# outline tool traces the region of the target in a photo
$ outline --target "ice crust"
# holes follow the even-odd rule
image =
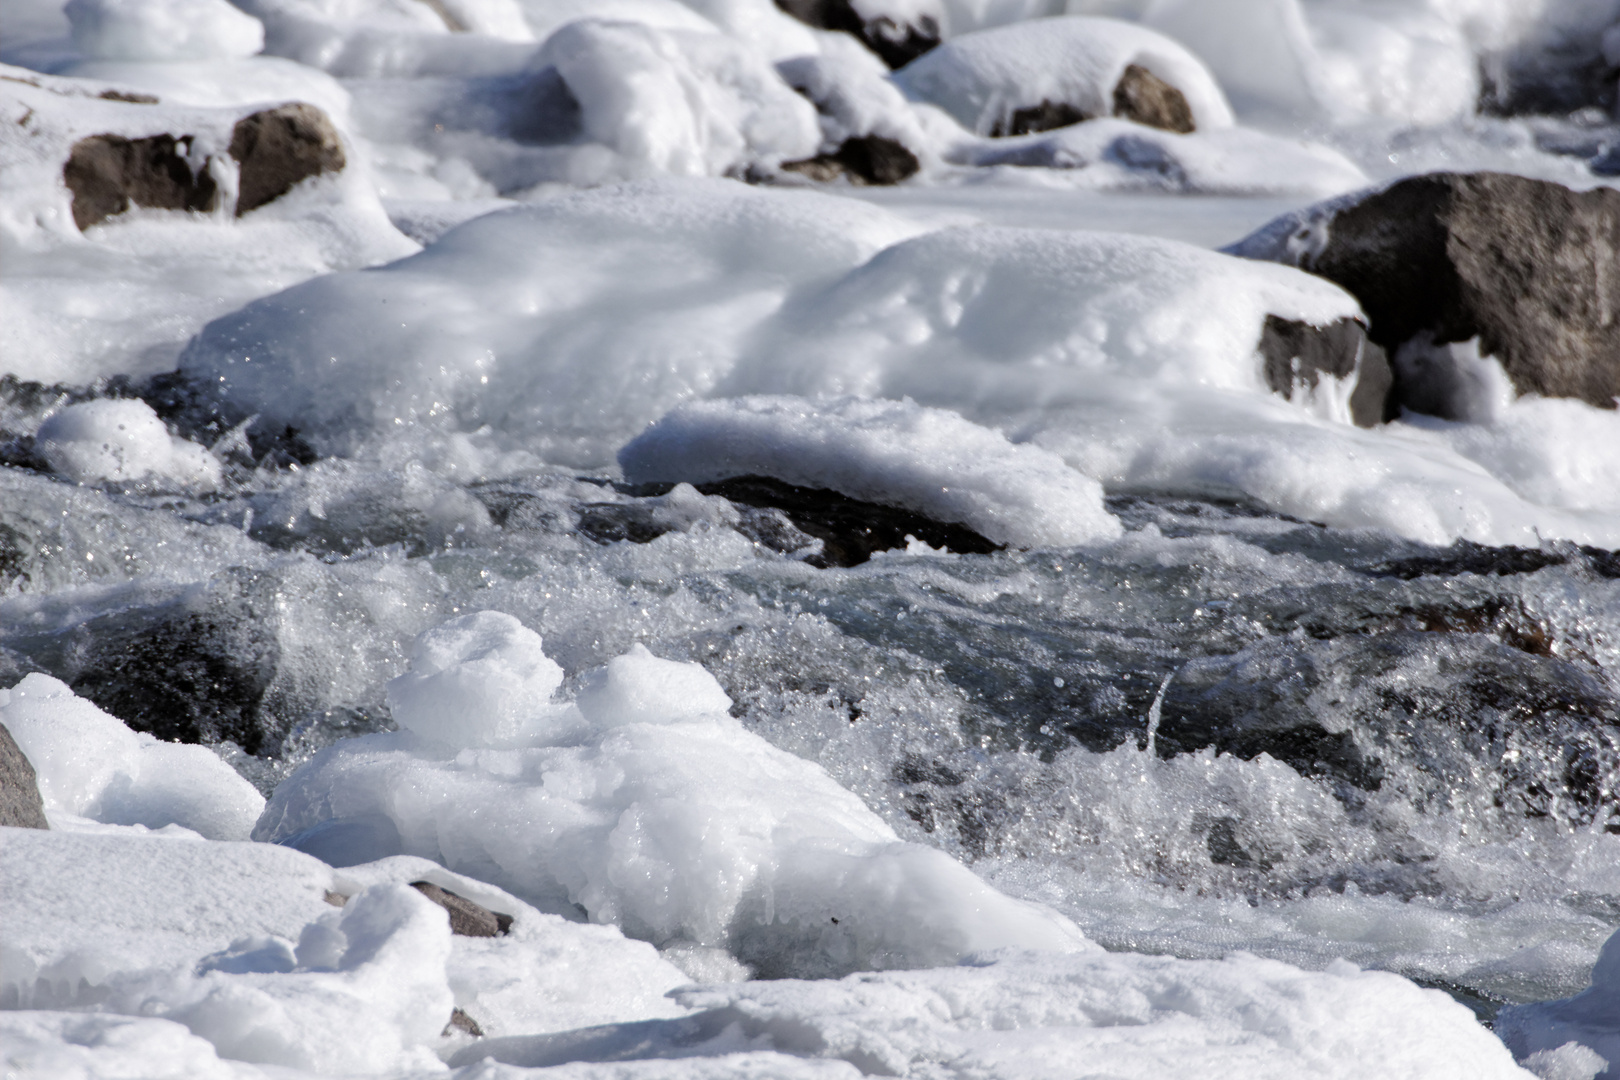
[[[726,713],[729,700],[704,670],[633,650],[587,678],[574,706],[564,711],[528,695],[529,721],[521,749],[487,750],[492,683],[507,703],[517,700],[505,688],[535,665],[541,640],[513,617],[489,612],[459,618],[425,635],[416,653],[437,669],[424,679],[408,674],[390,685],[391,700],[410,720],[414,736],[377,735],[334,745],[280,786],[254,833],[257,839],[293,843],[339,825],[387,819],[401,849],[496,883],[546,910],[579,912],[661,946],[680,943],[724,949],[748,964],[779,974],[816,974],[948,963],[985,948],[1032,947],[1071,951],[1092,947],[1065,918],[998,894],[942,852],[900,841],[891,828],[821,770],[749,733]],[[346,862],[392,854],[361,843],[347,853]],[[442,713],[426,741],[423,716]]]
[[[975,425],[950,412],[900,402],[847,399],[816,403],[793,397],[754,397],[687,404],[671,412],[619,451],[619,462],[629,482],[680,481],[696,483],[760,474],[801,486],[831,489],[853,498],[899,506],[939,521],[965,524],[994,542],[1028,547],[1072,545],[1115,538],[1122,529],[1103,507],[1101,486],[1038,447],[1013,445],[997,432]]]
[[[35,672],[9,689],[0,689],[0,718],[34,767],[48,818],[67,816],[118,825],[139,825],[154,828],[176,825],[215,840],[246,839],[264,806],[264,798],[228,765],[205,747],[159,741],[149,734],[135,732],[49,676]]]
[[[1176,41],[1137,24],[1095,17],[1069,16],[1031,20],[962,35],[914,60],[894,76],[896,83],[910,95],[941,106],[966,128],[984,136],[1008,122],[1014,109],[1038,106],[1043,102],[1068,103],[1090,117],[1112,117],[1114,89],[1128,65],[1142,66],[1183,93],[1198,129],[1230,127],[1235,120],[1218,84],[1198,58]]]

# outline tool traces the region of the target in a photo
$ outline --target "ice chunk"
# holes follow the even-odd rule
[[[71,405],[52,415],[40,427],[35,438],[35,449],[57,474],[80,483],[144,481],[156,485],[173,485],[183,489],[213,489],[221,482],[221,463],[202,446],[171,435],[149,404],[141,400],[104,398]]]
[[[550,911],[579,911],[653,943],[720,947],[768,974],[819,973],[949,962],[974,951],[1005,946],[1075,949],[1089,945],[1061,916],[1004,897],[940,851],[900,842],[888,826],[819,767],[771,746],[724,713],[724,692],[697,666],[678,672],[644,653],[633,653],[605,672],[587,677],[581,705],[594,730],[565,744],[514,750],[463,750],[453,758],[394,734],[337,743],[279,787],[254,835],[280,841],[329,819],[384,814],[395,823],[406,852],[468,870]],[[470,685],[461,709],[479,709],[486,696]]]
[[[1568,999],[1510,1006],[1499,1012],[1495,1030],[1520,1061],[1547,1080],[1604,1080],[1620,1074],[1620,995],[1620,932],[1616,932],[1604,945],[1592,970],[1590,987]]]
[[[551,703],[551,697],[563,681],[563,670],[544,654],[540,637],[511,616],[485,610],[455,619],[418,636],[411,658],[412,670],[388,684],[388,701],[392,715],[401,727],[431,741],[458,747],[504,747],[551,743],[579,725],[572,709]]]
[[[264,47],[264,28],[260,21],[223,0],[69,0],[64,9],[71,23],[74,42],[87,57],[106,60],[162,61],[210,60],[254,56]]]
[[[1049,105],[1066,106],[1087,118],[1107,117],[1115,114],[1115,91],[1128,66],[1139,66],[1181,92],[1199,131],[1233,125],[1233,115],[1220,88],[1200,60],[1173,39],[1139,25],[1097,17],[1071,16],[1027,21],[955,37],[895,73],[894,80],[908,95],[940,105],[965,127],[982,135],[1013,132],[1015,112]]]
[[[161,742],[150,735],[133,731],[47,674],[30,674],[10,690],[0,689],[0,718],[35,768],[47,815],[74,815],[112,824],[160,827],[175,823],[212,839],[245,839],[265,804],[258,792],[215,754],[201,746]]]
[[[995,542],[1027,547],[1072,545],[1117,537],[1122,527],[1103,507],[1101,485],[1038,447],[1012,444],[1000,433],[969,422],[955,413],[904,402],[849,399],[815,402],[793,397],[751,397],[690,403],[676,408],[619,452],[627,479],[637,482],[682,480],[697,483],[758,474],[805,487],[827,488],[856,499],[903,507],[938,521],[963,524]]]

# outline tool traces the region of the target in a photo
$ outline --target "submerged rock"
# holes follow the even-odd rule
[[[1355,295],[1369,318],[1369,338],[1395,358],[1394,377],[1384,414],[1392,418],[1402,407],[1460,419],[1469,414],[1467,376],[1450,365],[1446,347],[1476,340],[1480,356],[1496,356],[1517,394],[1573,398],[1611,409],[1620,390],[1620,274],[1613,265],[1620,248],[1620,193],[1606,188],[1580,193],[1551,182],[1494,173],[1437,173],[1403,180],[1377,192],[1327,202],[1275,221],[1228,250],[1232,254],[1287,263],[1331,279]]]
[[[63,170],[63,180],[71,193],[74,222],[82,231],[135,205],[155,209],[210,211],[217,205],[218,186],[207,168],[191,161],[193,137],[163,134],[133,140],[115,134],[97,134],[77,141]]]
[[[901,10],[882,12],[883,3],[872,0],[775,0],[779,9],[810,26],[822,29],[847,32],[862,41],[892,69],[897,69],[941,44],[940,22],[938,14],[909,14]]]
[[[41,829],[49,829],[34,769],[4,724],[0,724],[0,826]]]
[[[234,126],[229,153],[240,165],[240,185],[235,215],[240,216],[282,196],[302,180],[325,173],[341,171],[347,163],[339,135],[326,114],[314,106],[303,103],[292,103],[246,116]]]
[[[1384,350],[1369,340],[1365,327],[1356,319],[1340,319],[1324,327],[1267,315],[1259,344],[1267,385],[1275,392],[1289,398],[1301,384],[1310,391],[1318,387],[1324,375],[1340,380],[1352,379],[1354,388],[1349,399],[1350,416],[1357,425],[1369,428],[1383,421],[1385,404],[1392,381],[1392,372]]]
[[[917,173],[920,165],[917,156],[897,140],[869,134],[846,139],[835,151],[799,161],[785,162],[781,168],[821,182],[829,182],[843,175],[856,185],[890,185],[898,183]]]

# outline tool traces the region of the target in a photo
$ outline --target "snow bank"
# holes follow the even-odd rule
[[[259,1068],[220,1060],[212,1045],[173,1021],[80,1013],[0,1009],[0,1061],[9,1077],[24,1080],[116,1080],[139,1076],[144,1080],[262,1080],[264,1073]]]
[[[618,178],[632,179],[663,173],[684,176],[719,176],[758,160],[773,163],[813,155],[821,137],[810,103],[788,87],[762,56],[722,34],[658,29],[635,23],[588,19],[568,24],[551,35],[533,61],[532,69],[554,68],[578,102],[585,136],[619,156]]]
[[[1485,5],[1386,4],[1375,7],[1347,0],[1166,0],[1147,9],[1144,23],[1182,42],[1205,62],[1243,112],[1265,119],[1356,121],[1377,118],[1417,124],[1434,124],[1472,112],[1479,92],[1478,61],[1463,29]]]
[[[220,59],[255,55],[263,48],[264,34],[262,23],[223,0],[69,0],[64,9],[71,23],[74,42],[87,57],[110,60],[173,61]]]
[[[407,425],[493,426],[555,462],[604,464],[623,443],[687,395],[707,392],[732,367],[756,326],[796,287],[822,284],[920,227],[868,205],[807,191],[771,191],[718,180],[658,180],[581,192],[474,220],[446,234],[419,256],[374,272],[328,276],[246,307],[210,325],[187,349],[182,368],[274,426],[292,422],[328,450]]]
[[[533,50],[534,38],[515,0],[382,0],[244,0],[240,6],[265,26],[265,51],[341,77],[399,77],[511,72],[520,68]]]
[[[1593,969],[1590,987],[1571,998],[1505,1007],[1497,1016],[1496,1031],[1518,1060],[1540,1076],[1552,1080],[1607,1080],[1620,1074],[1620,978],[1620,931],[1607,940]]]
[[[111,824],[157,827],[176,824],[212,839],[246,839],[265,803],[257,791],[214,753],[200,746],[161,742],[148,734],[135,732],[47,674],[29,674],[11,689],[0,689],[0,718],[35,768],[47,815],[71,815]]]
[[[135,209],[116,215],[80,234],[62,171],[76,142],[91,135],[192,137],[181,149],[198,169],[208,169],[223,191],[235,191],[235,166],[228,156],[234,126],[251,108],[133,102],[130,87],[86,79],[55,78],[0,65],[0,248],[5,266],[0,281],[0,370],[25,379],[83,385],[114,374],[146,375],[170,369],[183,342],[210,319],[313,275],[399,257],[416,248],[388,222],[362,157],[348,147],[349,164],[341,171],[297,184],[290,192],[240,219],[230,217],[234,200],[224,197],[215,213]],[[273,88],[300,82],[281,68]]]
[[[1046,450],[1011,444],[999,433],[966,421],[955,413],[904,402],[845,399],[814,403],[793,397],[754,397],[689,403],[671,412],[621,450],[618,458],[628,480],[705,482],[758,474],[803,486],[832,489],[852,498],[906,508],[938,521],[963,524],[997,543],[1027,547],[1071,545],[1118,537],[1122,526],[1103,508],[1101,487]]]
[[[35,436],[35,449],[55,473],[80,483],[148,481],[158,485],[173,485],[183,489],[213,489],[221,480],[221,462],[200,445],[172,436],[149,405],[137,399],[98,399],[69,406],[47,418]]]
[[[1198,58],[1172,39],[1142,26],[1104,18],[1071,16],[1027,21],[955,37],[896,72],[894,80],[910,96],[939,105],[970,130],[985,135],[1008,124],[1015,110],[1040,106],[1043,102],[1068,103],[1090,117],[1113,116],[1115,88],[1128,65],[1140,65],[1183,93],[1199,130],[1232,126],[1234,118],[1218,84]]]
[[[768,974],[819,973],[943,963],[985,948],[1016,946],[1071,950],[1090,947],[1065,919],[998,894],[940,851],[900,842],[886,824],[821,770],[745,731],[725,710],[729,700],[703,669],[632,651],[585,680],[570,725],[556,722],[552,704],[530,697],[529,747],[500,750],[477,747],[491,726],[480,680],[499,676],[496,656],[518,657],[516,679],[539,646],[539,638],[509,616],[483,613],[446,623],[424,647],[442,667],[432,675],[431,707],[447,712],[432,743],[414,734],[371,736],[331,746],[279,787],[254,833],[261,839],[295,844],[347,823],[387,822],[404,852],[472,871],[547,910],[583,912],[662,946],[721,948]],[[409,713],[430,704],[411,700],[425,684],[407,676],[390,686],[390,699]],[[462,650],[466,671],[446,680],[451,642]],[[389,854],[356,846],[353,857]],[[352,835],[375,844],[376,828]],[[504,630],[505,644],[491,648],[495,632]]]
[[[1015,166],[1084,171],[1083,186],[1096,189],[1143,188],[1177,192],[1240,195],[1291,193],[1321,197],[1364,187],[1368,181],[1361,169],[1339,152],[1321,145],[1277,137],[1238,126],[1181,135],[1110,117],[1039,134],[958,144],[947,153],[947,161],[978,166]]]

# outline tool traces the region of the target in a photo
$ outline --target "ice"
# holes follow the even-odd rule
[[[217,487],[221,479],[220,461],[198,444],[171,436],[150,405],[141,400],[102,399],[69,406],[47,418],[35,434],[35,448],[57,474],[79,483],[148,481],[158,485],[175,485],[182,489],[206,490]]]
[[[757,397],[694,403],[678,407],[621,450],[619,459],[627,480],[704,482],[758,474],[802,486],[830,489],[853,498],[902,507],[939,521],[964,524],[995,542],[1023,546],[1063,546],[1115,538],[1121,532],[1117,521],[1103,509],[1101,486],[1038,447],[1012,445],[999,433],[970,423],[954,413],[903,402],[846,399],[815,403],[792,397]]]
[[[34,673],[0,694],[0,718],[34,767],[47,815],[73,815],[107,823],[158,828],[172,824],[194,830],[211,839],[246,839],[263,807],[263,797],[223,761],[204,747],[161,742],[147,734],[134,732],[48,675]]]
[[[391,696],[410,713],[432,707],[464,717],[460,751],[399,736],[371,736],[331,747],[278,788],[254,836],[294,844],[324,823],[388,818],[403,850],[499,884],[543,909],[581,913],[663,946],[682,943],[724,949],[751,966],[781,974],[947,963],[982,949],[1015,946],[1070,950],[1090,947],[1061,917],[1000,895],[941,852],[900,841],[886,824],[821,770],[747,732],[725,711],[726,696],[698,666],[675,667],[643,651],[632,651],[586,679],[577,705],[584,731],[531,726],[526,749],[484,750],[471,745],[491,721],[476,714],[491,697],[480,681],[507,682],[533,660],[534,635],[510,619],[484,615],[431,632],[419,649],[436,664],[447,640],[466,647],[474,631],[507,639],[456,664],[456,682],[468,690],[454,699],[444,669],[430,676],[432,699],[412,703],[422,684],[407,676],[391,685]],[[499,669],[501,656],[521,657],[510,676]]]
[[[1498,1032],[1519,1060],[1545,1080],[1595,1080],[1615,1075],[1614,1064],[1620,1061],[1620,931],[1603,946],[1592,972],[1590,987],[1571,998],[1509,1007],[1498,1016]]]
[[[64,9],[71,23],[73,40],[87,57],[105,60],[168,61],[206,60],[253,56],[264,46],[264,27],[258,20],[222,0],[69,0]]]
[[[1114,114],[1114,89],[1128,65],[1142,66],[1183,93],[1198,129],[1230,127],[1234,118],[1218,84],[1198,58],[1172,39],[1135,24],[1093,17],[1072,16],[1028,21],[956,37],[909,64],[894,79],[910,95],[940,105],[967,128],[984,136],[1009,124],[1013,110],[1038,106],[1045,101],[1070,104],[1091,118]]]

